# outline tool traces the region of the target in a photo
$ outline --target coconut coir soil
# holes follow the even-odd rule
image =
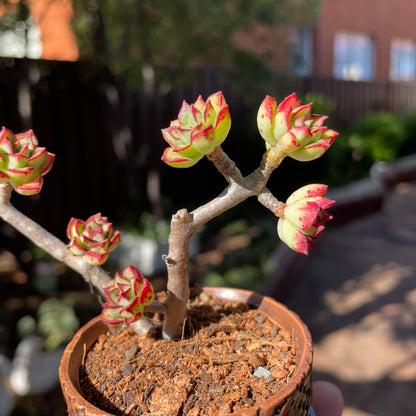
[[[286,384],[295,368],[295,350],[290,333],[277,326],[256,309],[251,309],[245,304],[223,302],[204,294],[189,304],[183,338],[179,341],[169,341],[158,339],[141,338],[126,329],[117,335],[103,334],[86,355],[80,376],[81,390],[87,399],[101,409],[114,414],[133,416],[148,415],[173,416],[180,415],[197,416],[214,415],[219,416],[239,411],[265,400]],[[153,319],[160,332],[161,321],[156,315]]]

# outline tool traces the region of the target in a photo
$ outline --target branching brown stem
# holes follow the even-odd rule
[[[68,251],[65,244],[38,224],[15,208],[10,202],[12,188],[9,183],[0,184],[0,217],[38,246],[58,260],[77,272],[84,278],[87,283],[95,288],[100,296],[104,297],[104,290],[111,278],[102,268],[88,264],[83,257],[77,257]],[[141,335],[153,330],[145,320],[139,320],[136,324],[134,329]],[[146,311],[164,313],[165,311],[165,305],[159,302],[154,302]]]
[[[285,204],[277,199],[266,187],[262,189],[262,190],[257,196],[258,201],[267,208],[275,215],[277,215],[279,209],[280,209],[285,206]]]
[[[89,265],[82,257],[75,257],[67,250],[65,244],[38,224],[11,205],[10,201],[11,189],[10,183],[0,184],[0,217],[15,228],[38,246],[43,249],[59,261],[62,262],[83,276],[86,281],[97,289],[100,295],[103,295],[103,289],[111,278],[99,267]]]
[[[260,202],[268,208],[275,212],[281,203],[266,189],[266,184],[273,170],[277,168],[286,155],[282,152],[272,157],[266,152],[259,167],[248,176],[243,177],[236,165],[223,151],[219,145],[215,151],[208,156],[218,170],[224,177],[229,185],[221,194],[209,202],[189,213],[186,209],[180,210],[172,217],[169,241],[169,252],[166,258],[168,273],[168,288],[167,311],[163,329],[163,336],[167,339],[176,338],[180,336],[185,315],[186,304],[189,297],[189,280],[187,267],[189,258],[189,242],[193,233],[201,226],[217,216],[240,203],[251,196],[257,196]]]

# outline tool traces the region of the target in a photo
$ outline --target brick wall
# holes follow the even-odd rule
[[[416,14],[416,2],[412,0],[326,0],[321,8],[316,30],[315,73],[326,76],[333,76],[334,52],[334,36],[337,31],[354,31],[370,35],[374,39],[376,60],[375,65],[375,79],[388,79],[390,63],[390,40],[396,37],[408,39],[416,42],[416,27],[414,21]]]

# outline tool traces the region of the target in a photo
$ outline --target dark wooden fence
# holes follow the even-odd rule
[[[355,81],[343,81],[325,77],[312,77],[299,80],[299,89],[304,93],[311,91],[320,93],[332,99],[336,104],[336,108],[331,116],[337,125],[344,129],[355,118],[369,111],[390,111],[396,113],[400,113],[412,109],[416,109],[416,84],[385,81],[357,82]]]
[[[254,123],[257,109],[246,106],[233,82],[217,75],[215,70],[209,69],[200,73],[191,85],[179,87],[167,93],[160,99],[120,87],[105,68],[96,67],[89,63],[67,63],[6,59],[0,61],[0,123],[17,133],[32,127],[41,144],[57,155],[54,168],[46,177],[43,191],[40,195],[27,198],[15,195],[12,202],[50,230],[61,235],[70,216],[83,218],[99,211],[113,218],[119,218],[132,206],[137,213],[149,209],[149,202],[147,193],[149,172],[156,172],[163,177],[164,189],[173,200],[191,187],[193,196],[197,193],[211,195],[222,190],[222,185],[215,184],[211,170],[206,171],[205,161],[190,175],[179,170],[165,170],[159,160],[165,144],[161,139],[160,128],[166,127],[171,119],[176,118],[182,99],[193,100],[201,93],[204,97],[218,90],[222,90],[231,108],[234,126],[250,121],[250,126]],[[386,110],[400,112],[416,107],[416,85],[385,82],[349,82],[325,78],[314,77],[280,82],[269,94],[281,98],[295,90],[300,96],[310,91],[328,96],[337,104],[331,119],[343,129],[356,117],[368,111]],[[249,159],[251,142],[247,142],[246,147],[237,151]]]

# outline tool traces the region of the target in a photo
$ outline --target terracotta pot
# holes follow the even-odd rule
[[[283,416],[308,416],[311,402],[311,378],[312,356],[312,343],[310,333],[298,316],[289,310],[283,305],[268,297],[264,297],[253,292],[235,289],[213,288],[205,288],[206,292],[223,299],[244,302],[256,307],[281,327],[292,332],[296,348],[297,367],[290,380],[279,392],[262,403],[238,415],[234,412],[231,416],[253,416],[257,415],[268,416],[278,415]],[[60,381],[70,416],[114,416],[95,407],[81,395],[79,381],[79,370],[85,353],[96,340],[99,335],[107,331],[107,327],[96,317],[79,330],[64,352],[59,371]]]

